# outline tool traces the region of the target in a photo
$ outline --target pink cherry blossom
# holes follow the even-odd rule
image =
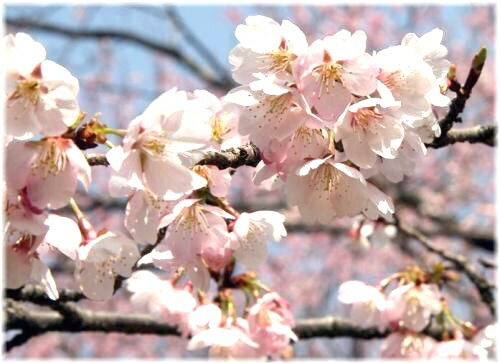
[[[297,58],[307,52],[308,45],[304,33],[295,25],[288,20],[284,20],[281,25],[272,19],[261,15],[250,16],[245,19],[245,24],[238,25],[234,34],[240,43],[229,53],[229,61],[233,67],[233,77],[239,84],[249,84],[256,79],[256,74],[273,74],[284,80],[290,80],[293,64]]]
[[[209,121],[211,131],[210,140],[210,145],[216,150],[222,150],[242,145],[246,142],[246,138],[242,137],[238,134],[238,127],[240,110],[238,106],[228,103],[209,92],[204,90],[195,90],[193,94],[195,98],[203,102],[204,106],[210,110],[213,114]]]
[[[299,76],[299,88],[314,109],[318,112],[318,116],[329,125],[336,122],[338,118],[350,104],[352,98],[351,94],[358,96],[367,96],[375,91],[377,84],[377,78],[379,70],[371,56],[365,52],[366,44],[366,34],[360,30],[352,34],[346,30],[342,30],[333,35],[326,37],[322,40],[317,40],[310,46],[308,54],[304,58],[300,67]]]
[[[206,146],[210,139],[211,130],[209,122],[212,116],[212,112],[204,106],[202,101],[198,99],[190,99],[186,92],[178,91],[174,88],[164,93],[151,103],[144,112],[130,123],[127,134],[123,141],[123,146],[113,148],[106,154],[114,173],[109,183],[110,194],[117,196],[127,195],[136,189],[147,188],[159,197],[165,200],[175,200],[189,193],[206,185],[206,180],[202,178],[189,169],[189,163],[185,161],[186,153]]]
[[[141,244],[153,244],[156,242],[158,231],[162,217],[172,210],[175,203],[163,200],[148,190],[137,189],[132,195],[127,203],[125,221],[125,226],[135,241]]]
[[[258,349],[259,345],[249,337],[249,325],[247,320],[240,318],[228,318],[222,326],[207,329],[200,332],[192,337],[188,344],[187,349],[192,350],[200,349],[206,347],[210,347],[209,353],[210,357],[217,358],[263,358],[263,356],[258,354]]]
[[[390,47],[382,50],[375,55],[375,59],[381,70],[378,78],[381,82],[377,89],[382,98],[390,98],[389,93],[397,101],[401,101],[401,107],[399,112],[406,122],[410,125],[414,122],[430,115],[431,111],[431,105],[440,106],[446,106],[449,102],[449,98],[441,94],[439,90],[439,81],[436,77],[431,66],[427,63],[424,60],[414,48],[409,46],[400,45]]]
[[[197,304],[195,299],[191,293],[185,289],[178,288],[173,285],[171,281],[161,279],[151,272],[147,271],[135,271],[126,281],[127,290],[132,293],[131,301],[133,305],[140,308],[144,308],[148,311],[161,318],[167,323],[178,327],[185,337],[188,333],[188,321]]]
[[[383,100],[375,98],[370,98],[356,103],[350,106],[344,117],[340,119],[336,127],[336,138],[342,141],[343,148],[347,157],[358,166],[362,168],[371,168],[375,163],[378,156],[388,159],[394,159],[403,140],[404,136],[404,129],[400,120],[392,115],[388,110],[399,106],[399,102],[384,102]]]
[[[32,205],[41,209],[46,208],[57,209],[65,206],[76,191],[78,179],[87,190],[91,179],[90,167],[82,151],[76,146],[72,140],[60,137],[56,137],[35,141],[12,141],[7,145],[6,170],[6,178],[8,187],[18,191],[26,188],[27,197]]]
[[[494,358],[496,355],[497,330],[498,327],[497,324],[490,324],[480,330],[472,339],[472,343],[477,345],[483,348],[487,351],[489,358]]]
[[[193,168],[194,172],[203,177],[207,180],[208,188],[211,194],[216,197],[221,198],[227,197],[229,190],[231,182],[231,176],[230,169],[219,170],[216,166],[211,165],[207,166],[202,166],[198,165]]]
[[[132,268],[140,257],[136,244],[131,240],[124,236],[110,232],[106,232],[80,246],[77,252],[78,254],[76,263],[75,276],[83,293],[89,298],[97,300],[105,300],[111,298],[114,292],[114,283],[117,276],[129,277],[132,272]]]
[[[40,258],[39,252],[40,246],[47,245],[60,249],[63,253],[74,248],[81,238],[77,224],[71,219],[54,215],[35,209],[26,202],[25,192],[19,196],[16,204],[12,197],[7,203],[5,232],[7,237],[5,249],[6,257],[6,287],[11,288],[18,288],[31,281],[41,285],[51,299],[58,299],[58,291],[50,270]]]
[[[384,311],[389,305],[385,295],[378,288],[367,285],[365,283],[358,281],[347,281],[340,285],[339,290],[339,301],[345,304],[351,305],[350,319],[355,324],[365,328],[375,326],[381,331],[385,330],[388,326],[388,322],[386,316],[384,315]]]
[[[232,248],[235,249],[234,255],[237,260],[249,268],[255,268],[265,261],[267,254],[267,243],[269,240],[278,241],[287,234],[284,225],[285,218],[282,214],[272,211],[257,211],[259,212],[247,213],[245,212],[240,214],[235,223],[233,228],[235,239]]]
[[[156,248],[152,256],[154,263],[161,267],[169,269],[180,267],[186,268],[188,276],[195,286],[203,290],[207,290],[209,286],[209,277],[206,265],[219,269],[229,262],[231,256],[230,247],[231,242],[225,219],[233,219],[233,216],[216,207],[202,204],[199,199],[186,199],[181,201],[173,208],[172,212],[163,217],[160,226],[169,226],[162,244]],[[169,250],[173,257],[163,254]]]
[[[77,79],[72,76],[68,70],[54,62],[45,59],[46,53],[42,45],[31,38],[28,34],[18,32],[15,36],[10,34],[4,37],[3,46],[6,62],[6,134],[25,139],[40,133],[46,136],[56,136],[62,134],[76,120],[79,113],[79,107],[76,99],[79,87]]]
[[[389,218],[394,209],[391,199],[370,183],[368,183],[357,169],[351,167],[346,164],[334,161],[329,156],[323,159],[316,159],[306,163],[294,173],[289,173],[286,183],[288,204],[297,205],[304,219],[308,223],[317,222],[327,224],[335,217],[348,216],[354,216],[361,213],[372,219],[376,219],[380,216]]]
[[[290,341],[297,341],[298,339],[292,328],[294,324],[293,316],[289,308],[289,303],[276,293],[268,293],[263,296],[250,308],[247,318],[249,325],[251,339],[259,344],[259,352],[264,356],[270,356],[279,359],[288,347],[289,349]]]
[[[270,145],[273,140],[281,141],[293,134],[298,127],[312,122],[310,117],[305,113],[299,105],[300,103],[294,90],[284,87],[280,89],[272,95],[267,94],[260,90],[254,91],[246,87],[240,87],[232,90],[225,96],[225,100],[236,104],[242,107],[239,124],[239,133],[244,136],[249,134],[249,139],[260,148],[265,157],[271,152]]]
[[[381,358],[395,358],[418,359],[422,359],[434,357],[434,350],[438,343],[433,339],[427,336],[415,333],[407,332],[396,332],[389,335],[382,344],[381,351]]]
[[[413,282],[408,284],[402,285],[395,289],[389,294],[388,299],[392,302],[392,306],[388,311],[388,315],[391,321],[399,321],[401,325],[416,332],[420,332],[429,324],[431,316],[440,313],[442,309],[441,294],[437,286],[432,284],[423,284],[415,285]]]
[[[222,321],[222,312],[218,305],[211,303],[199,305],[189,314],[188,321],[190,331],[193,336],[207,329],[213,329],[219,327]]]
[[[437,358],[445,359],[466,360],[480,360],[484,361],[488,360],[488,352],[485,348],[480,345],[464,339],[463,337],[459,339],[455,339],[438,343],[434,348],[432,352],[432,357]]]

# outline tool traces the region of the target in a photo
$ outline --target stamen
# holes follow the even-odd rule
[[[54,176],[65,170],[68,162],[68,158],[64,150],[61,149],[57,144],[57,140],[50,141],[41,141],[44,145],[38,157],[34,161],[31,166],[32,172],[33,174],[38,169],[43,169],[43,177],[45,178],[50,175]]]
[[[373,125],[379,123],[383,119],[383,115],[379,113],[373,108],[364,108],[355,112],[351,120],[351,126],[356,129],[360,130],[365,131],[369,130]]]

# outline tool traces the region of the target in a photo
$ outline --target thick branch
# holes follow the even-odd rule
[[[496,142],[496,137],[497,129],[496,125],[484,125],[482,126],[478,126],[465,129],[454,129],[449,131],[445,136],[437,138],[431,143],[425,145],[432,148],[439,148],[457,143],[458,142],[481,143],[491,146],[495,146]]]
[[[17,289],[6,289],[5,297],[13,299],[19,301],[27,301],[38,304],[44,305],[49,304],[53,301],[47,295],[42,287],[35,285],[25,285],[24,287]],[[80,292],[64,289],[60,289],[58,302],[75,302],[85,298],[84,294]]]
[[[495,314],[495,299],[494,292],[495,286],[482,276],[478,272],[474,266],[463,256],[454,254],[443,248],[441,248],[436,245],[420,232],[398,220],[397,220],[396,224],[399,230],[405,235],[418,241],[429,251],[452,263],[459,271],[463,271],[464,273],[475,286],[482,300],[488,307],[493,316]]]
[[[73,333],[84,332],[94,332],[111,333],[169,335],[180,336],[180,331],[175,327],[162,322],[159,318],[143,314],[123,314],[112,312],[96,312],[84,309],[72,304],[65,304],[65,310],[51,311],[40,311],[30,310],[18,303],[14,302],[7,309],[7,329],[22,329],[24,336],[35,336],[41,333],[50,332],[69,332]],[[307,339],[323,337],[330,338],[348,337],[362,339],[383,338],[390,334],[389,330],[381,332],[374,328],[362,328],[353,324],[345,319],[333,316],[328,316],[319,318],[299,319],[293,329],[300,339]],[[428,327],[424,333],[440,340],[442,336],[442,329],[434,327]],[[10,343],[10,349],[17,345]],[[19,342],[24,343],[28,339],[24,339]]]
[[[7,309],[7,316],[6,329],[20,329],[27,334],[35,335],[41,332],[98,332],[109,333],[114,332],[130,334],[180,335],[179,330],[175,327],[162,322],[158,318],[144,314],[123,314],[112,312],[95,312],[71,305],[71,319],[56,311],[41,311],[29,310],[22,306],[18,305]],[[300,339],[306,339],[318,337],[336,338],[341,337],[349,337],[365,339],[380,338],[386,336],[389,332],[379,332],[374,328],[361,328],[356,326],[344,319],[331,316],[322,318],[302,319],[297,321],[294,331]]]
[[[260,151],[254,144],[250,143],[236,148],[232,148],[219,152],[207,152],[202,160],[198,162],[198,165],[216,165],[219,169],[236,168],[246,165],[255,167],[260,162],[261,158]]]
[[[5,20],[8,26],[12,26],[20,28],[29,28],[39,31],[57,34],[72,38],[89,38],[94,39],[109,38],[127,41],[164,54],[174,59],[208,84],[213,87],[226,91],[233,87],[233,83],[228,83],[227,79],[218,79],[208,70],[203,67],[176,48],[168,46],[160,42],[150,39],[141,36],[125,30],[103,29],[95,29],[91,30],[77,29],[60,25],[55,25],[41,22],[37,20],[25,18],[21,19],[14,19],[10,18]]]
[[[232,148],[218,152],[207,152],[204,158],[197,163],[200,165],[216,165],[219,169],[236,168],[246,165],[255,167],[261,160],[261,155],[259,150],[254,144],[250,143],[236,148]],[[437,139],[432,143],[426,145],[433,148],[438,148],[459,142],[482,143],[491,146],[495,146],[496,125],[484,125],[458,130],[451,130],[447,137],[438,142]],[[100,165],[108,166],[109,164],[104,154],[93,153],[86,156],[87,160],[91,166]]]

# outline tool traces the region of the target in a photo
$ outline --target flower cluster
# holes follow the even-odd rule
[[[233,170],[205,164],[207,152],[218,152],[250,142],[259,148],[261,159],[252,181],[268,189],[284,184],[288,205],[297,207],[306,223],[330,224],[335,217],[357,217],[350,234],[365,246],[374,241],[388,243],[396,234],[396,226],[389,224],[395,209],[391,198],[376,186],[376,178],[381,175],[391,182],[398,182],[413,171],[418,159],[427,153],[425,145],[442,132],[436,118],[436,108],[449,106],[445,78],[450,65],[441,30],[435,29],[420,37],[408,33],[399,44],[371,53],[367,51],[365,32],[342,30],[309,44],[300,28],[285,19],[281,24],[265,16],[251,16],[235,29],[238,43],[229,56],[233,78],[240,85],[220,98],[203,89],[189,92],[173,88],[161,94],[124,129],[109,128],[95,116],[87,123],[77,101],[79,82],[64,67],[47,59],[44,47],[23,32],[4,37],[2,48],[5,59],[5,138],[4,224],[7,288],[16,290],[30,281],[42,285],[50,299],[58,299],[58,289],[47,263],[51,254],[60,253],[74,262],[75,283],[88,299],[109,300],[124,279],[134,305],[176,327],[184,338],[189,338],[188,351],[209,347],[210,357],[287,359],[292,353],[291,342],[298,339],[293,330],[294,320],[287,301],[261,283],[251,270],[234,275],[237,268],[256,269],[267,259],[269,241],[277,242],[287,235],[284,215],[274,211],[239,212],[229,203]],[[492,348],[495,328],[490,326],[480,330],[454,317],[442,292],[445,267],[436,265],[430,273],[415,267],[394,275],[373,287],[357,280],[340,285],[339,300],[351,306],[351,321],[358,326],[390,333],[382,345],[382,357],[439,357],[486,358]],[[80,183],[86,193],[93,182],[89,158],[83,151],[101,144],[108,148],[103,164],[109,164],[111,174],[106,186],[111,197],[128,199],[123,219],[124,233],[93,227],[74,199]],[[450,333],[439,343],[428,331],[434,323]],[[245,307],[237,310],[233,293],[236,289],[245,295]],[[109,134],[123,138],[116,146],[106,139]],[[67,206],[73,211],[76,220],[61,215]],[[171,275],[164,280],[143,267]],[[213,290],[214,280],[216,293],[211,300],[207,297]],[[398,286],[388,291],[394,281]]]
[[[167,323],[177,326],[182,336],[192,335],[186,349],[193,350],[210,347],[209,353],[211,357],[220,358],[261,358],[272,357],[276,359],[289,355],[290,342],[298,339],[292,329],[294,321],[288,306],[288,302],[276,293],[267,293],[256,299],[254,295],[249,298],[255,301],[251,306],[247,306],[247,312],[244,317],[237,317],[232,296],[227,291],[219,295],[218,303],[212,303],[203,295],[198,295],[198,299],[193,296],[193,285],[188,284],[181,288],[177,286],[179,282],[179,277],[169,280],[162,280],[153,273],[146,271],[137,271],[127,281],[127,288],[132,294],[131,301],[136,306],[144,309],[153,314]]]
[[[441,44],[442,30],[435,29],[419,38],[414,34],[407,34],[400,44],[369,55],[366,49],[366,34],[360,30],[351,34],[347,29],[308,44],[305,36],[297,26],[286,20],[280,24],[265,16],[249,16],[244,24],[238,26],[235,33],[239,43],[231,52],[229,60],[233,67],[233,78],[242,85],[229,92],[225,99],[241,107],[239,130],[241,135],[245,135],[260,148],[264,159],[256,171],[255,182],[260,183],[266,180],[283,181],[286,185],[288,201],[291,205],[297,205],[306,221],[328,223],[336,216],[353,216],[361,213],[372,219],[389,218],[394,209],[391,199],[383,193],[368,179],[378,174],[385,175],[391,182],[397,182],[412,171],[416,160],[426,152],[424,142],[441,133],[431,108],[449,105],[449,99],[442,92],[441,86],[450,64],[445,58],[448,50]]]
[[[127,130],[110,129],[95,119],[78,129],[84,117],[80,112],[77,101],[78,82],[67,70],[51,61],[46,60],[44,47],[26,34],[18,33],[4,38],[4,47],[7,58],[7,86],[6,185],[7,203],[6,207],[8,242],[7,253],[12,256],[8,287],[18,288],[31,278],[49,287],[54,297],[57,292],[50,271],[40,265],[38,250],[48,243],[75,262],[75,279],[85,295],[93,299],[108,299],[114,294],[116,276],[129,277],[140,258],[139,245],[156,244],[160,228],[168,228],[164,241],[144,258],[163,268],[184,268],[196,287],[206,291],[210,286],[210,272],[219,272],[235,258],[248,268],[255,268],[267,258],[267,241],[278,241],[286,234],[283,215],[268,210],[241,214],[228,205],[227,198],[231,181],[231,170],[220,170],[216,167],[195,165],[206,150],[217,151],[246,141],[238,134],[239,111],[236,106],[226,103],[207,91],[199,90],[189,93],[174,88],[162,94],[131,122]],[[73,198],[79,180],[86,190],[91,182],[90,167],[82,151],[95,141],[110,146],[106,139],[107,132],[124,136],[122,145],[112,147],[106,155],[112,171],[108,189],[112,197],[128,197],[124,225],[132,238],[103,229],[96,230],[81,212]],[[75,211],[78,224],[69,219],[49,214],[47,210],[60,209],[68,205]]]
[[[351,306],[350,317],[352,322],[361,327],[375,327],[381,332],[390,331],[389,335],[384,341],[381,348],[381,357],[386,358],[400,358],[423,359],[436,357],[445,358],[487,359],[491,354],[494,338],[494,326],[479,330],[453,316],[441,291],[439,281],[445,278],[440,265],[436,265],[434,271],[426,274],[418,268],[411,268],[404,272],[396,274],[383,281],[377,286],[370,286],[360,281],[348,281],[342,284],[339,289],[339,301]],[[441,329],[448,338],[439,342],[423,332],[431,328],[432,322]],[[392,281],[398,281],[398,286],[388,293],[386,290]],[[451,333],[445,332],[451,327]]]

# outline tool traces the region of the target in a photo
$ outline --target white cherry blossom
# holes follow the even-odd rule
[[[366,284],[360,281],[353,281],[355,280],[345,282],[339,286],[339,301],[345,304],[351,305],[350,319],[355,324],[366,328],[375,326],[381,331],[385,330],[389,324],[384,313],[389,304],[385,296],[380,289]]]
[[[77,101],[77,96],[79,88],[77,79],[71,75],[68,70],[56,63],[45,59],[46,53],[42,45],[31,38],[28,34],[21,33],[14,35],[10,34],[4,37],[3,50],[6,60],[6,134],[19,138],[26,139],[40,133],[46,136],[56,136],[64,133],[71,124],[76,120],[79,113],[79,107]]]
[[[233,67],[233,77],[235,81],[241,84],[249,84],[256,79],[256,74],[272,74],[283,80],[292,80],[291,75],[293,64],[299,57],[307,52],[308,44],[304,33],[295,25],[287,20],[283,20],[281,25],[272,19],[264,16],[259,15],[257,16],[250,16],[245,19],[245,24],[238,25],[234,34],[240,43],[229,53],[229,62]]]
[[[147,188],[159,197],[165,200],[176,200],[183,196],[206,185],[206,180],[189,169],[183,158],[183,154],[206,147],[210,139],[211,130],[209,121],[213,115],[209,109],[204,107],[202,100],[189,98],[186,92],[178,91],[174,88],[162,94],[150,104],[144,112],[130,123],[127,134],[123,141],[123,146],[112,148],[106,155],[114,172],[109,185],[110,194],[117,196],[128,195],[136,189]]]
[[[390,309],[388,309],[388,316],[391,321],[399,321],[401,325],[416,332],[420,332],[429,324],[431,316],[440,313],[442,309],[441,294],[437,286],[432,284],[423,284],[415,285],[413,282],[408,284],[402,285],[391,291],[388,297],[392,304]]]
[[[71,139],[57,137],[49,138],[38,141],[11,141],[7,147],[6,170],[6,179],[8,187],[18,191],[26,188],[27,197],[32,205],[41,209],[46,208],[57,209],[65,206],[76,191],[78,179],[87,190],[91,180],[91,172],[90,167],[84,155]]]
[[[127,237],[110,232],[105,232],[94,239],[89,241],[78,249],[78,255],[76,263],[75,276],[83,293],[91,299],[98,300],[107,300],[113,296],[115,279],[118,275],[125,277],[129,277],[132,272],[132,268],[139,258],[139,252],[135,243]]]
[[[286,236],[286,230],[284,226],[285,217],[280,213],[272,211],[257,211],[259,212],[248,213],[242,212],[235,222],[233,231],[235,239],[232,248],[235,249],[234,255],[237,260],[249,268],[255,268],[264,262],[267,257],[267,241],[280,241],[282,237]]]

